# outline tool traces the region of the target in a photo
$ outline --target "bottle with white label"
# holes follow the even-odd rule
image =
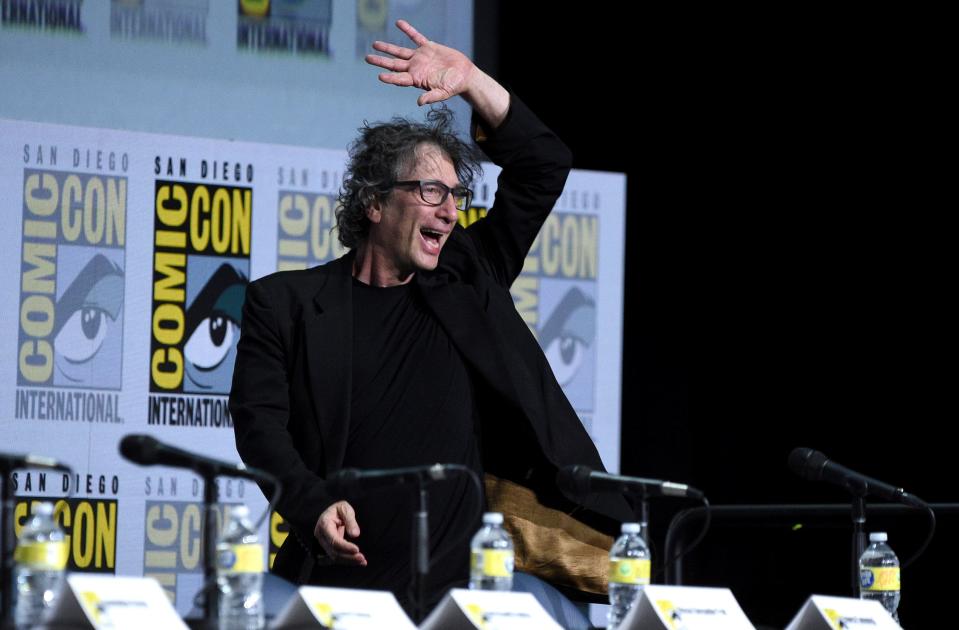
[[[21,532],[14,555],[15,567],[14,583],[16,590],[16,603],[14,609],[14,620],[17,628],[33,628],[39,625],[44,612],[53,605],[63,586],[68,555],[68,551],[64,533],[54,518],[54,507],[52,503],[44,502],[38,504],[33,514]]]
[[[264,626],[264,609],[262,599],[262,588],[264,564],[264,550],[249,519],[249,509],[244,505],[231,506],[228,522],[217,544],[217,580],[219,592],[219,630],[261,630]]]
[[[879,601],[895,620],[899,621],[897,610],[900,600],[900,564],[899,559],[887,543],[888,537],[885,532],[874,532],[869,535],[870,544],[859,559],[860,577],[860,598]]]
[[[514,549],[511,537],[502,525],[504,516],[500,513],[484,513],[483,524],[471,541],[471,565],[469,589],[505,591],[511,590],[514,565]]]
[[[608,617],[608,630],[616,630],[640,595],[642,590],[650,581],[650,552],[646,542],[640,534],[641,528],[638,523],[623,523],[621,527],[621,535],[615,542],[609,554],[609,595],[610,607]]]

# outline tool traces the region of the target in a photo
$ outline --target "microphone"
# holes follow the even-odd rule
[[[55,459],[49,457],[30,454],[16,454],[0,453],[0,470],[8,471],[19,468],[44,468],[72,472],[71,467],[62,463]]]
[[[448,479],[452,473],[462,471],[465,467],[460,465],[436,463],[432,465],[427,465],[386,469],[365,469],[347,468],[336,471],[327,478],[327,491],[333,495],[343,495],[350,494],[356,491],[369,491],[384,487],[400,485],[412,482],[431,481],[440,481]]]
[[[901,502],[915,507],[926,508],[925,503],[917,497],[906,492],[902,489],[853,471],[830,460],[821,452],[807,448],[794,448],[788,458],[788,466],[796,474],[804,479],[814,481],[824,481],[844,487],[851,493],[864,495],[869,494],[895,502]]]
[[[703,499],[703,493],[697,489],[687,485],[660,480],[616,475],[595,471],[586,466],[576,465],[564,467],[558,471],[556,481],[559,488],[571,497],[584,498],[592,492],[629,493],[639,490],[653,496],[670,496],[699,499]]]
[[[249,479],[255,481],[265,481],[276,487],[278,483],[275,477],[264,471],[238,463],[224,461],[197,454],[160,442],[151,436],[139,434],[131,434],[122,438],[119,444],[119,452],[127,460],[143,466],[158,465],[189,469],[204,476],[224,475]]]

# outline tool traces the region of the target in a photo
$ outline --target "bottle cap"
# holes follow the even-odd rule
[[[886,532],[874,532],[869,534],[869,538],[870,542],[885,542],[889,539]]]
[[[488,512],[483,515],[483,523],[493,525],[499,525],[503,523],[503,517],[502,513],[492,512]]]
[[[626,534],[639,534],[641,530],[640,523],[630,522],[628,523],[623,523],[621,527],[621,533]]]

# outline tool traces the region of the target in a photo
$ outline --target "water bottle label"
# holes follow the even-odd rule
[[[232,545],[228,548],[219,550],[217,554],[217,567],[219,572],[232,574],[245,573],[259,573],[264,571],[263,548],[261,544],[241,544]]]
[[[860,586],[863,591],[900,591],[900,567],[865,567],[860,569]]]
[[[610,560],[609,582],[623,584],[642,585],[646,585],[650,583],[650,560],[644,559],[627,558],[627,559]]]
[[[481,572],[484,576],[491,577],[511,577],[514,569],[514,554],[512,550],[486,549],[472,552],[471,559],[471,568],[472,572]]]
[[[17,545],[14,555],[14,560],[18,564],[36,569],[47,570],[63,570],[66,566],[68,558],[68,548],[65,541],[55,542],[31,543]]]

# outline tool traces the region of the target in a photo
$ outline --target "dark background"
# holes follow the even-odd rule
[[[686,482],[703,489],[713,503],[848,503],[843,489],[799,479],[786,468],[787,454],[797,446],[814,448],[846,466],[905,488],[931,502],[955,501],[952,484],[955,364],[955,230],[948,227],[956,193],[939,198],[941,184],[954,178],[943,158],[956,152],[946,139],[934,38],[904,38],[908,24],[878,25],[859,16],[782,15],[738,16],[631,14],[602,9],[586,13],[529,3],[477,2],[476,62],[514,89],[572,147],[577,168],[625,172],[628,176],[621,472]],[[804,527],[715,527],[686,561],[686,584],[729,586],[754,623],[784,627],[811,593],[849,595],[850,521],[848,515],[825,523],[797,520]],[[940,513],[938,534],[923,556],[903,572],[902,623],[909,628],[931,626],[933,599],[944,595],[957,519]],[[914,554],[928,530],[923,515],[869,519],[867,530],[885,529],[902,561]],[[689,505],[661,499],[653,503],[652,540],[661,563],[662,541],[671,516]],[[689,411],[688,369],[694,358],[697,372],[695,413]]]

